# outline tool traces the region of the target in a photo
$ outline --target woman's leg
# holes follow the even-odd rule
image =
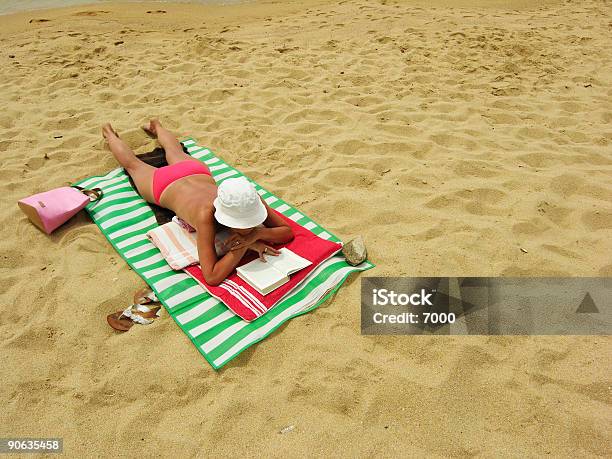
[[[174,134],[172,134],[169,130],[165,129],[157,119],[152,119],[148,126],[144,126],[143,129],[152,136],[156,138],[165,151],[167,163],[172,164],[182,161],[189,160],[197,160],[184,152],[180,143]]]
[[[134,153],[125,142],[122,141],[109,123],[102,127],[103,135],[108,143],[112,153],[119,163],[125,168],[127,172],[132,178],[141,196],[148,202],[155,203],[152,190],[153,175],[156,168],[145,163],[136,157]]]

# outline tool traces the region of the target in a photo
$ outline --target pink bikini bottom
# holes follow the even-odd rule
[[[152,186],[154,199],[156,204],[161,205],[159,200],[162,193],[170,184],[179,179],[191,175],[201,174],[210,175],[211,174],[207,166],[198,160],[185,160],[174,164],[157,168],[154,173]]]

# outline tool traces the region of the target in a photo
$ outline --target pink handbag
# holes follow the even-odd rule
[[[71,185],[36,194],[18,201],[18,205],[25,214],[35,225],[46,233],[49,234],[68,220],[82,209],[89,203],[101,199],[103,194],[101,188],[87,189],[75,185]]]

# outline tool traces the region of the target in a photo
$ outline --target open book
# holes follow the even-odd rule
[[[281,248],[279,256],[264,255],[267,262],[263,262],[259,259],[254,260],[246,264],[236,268],[238,276],[254,288],[264,296],[289,281],[290,275],[312,264],[312,262],[298,255],[286,248]]]

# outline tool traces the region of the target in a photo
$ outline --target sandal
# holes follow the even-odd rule
[[[122,311],[118,311],[107,316],[107,323],[114,329],[120,331],[128,331],[135,323],[145,325],[152,323],[154,319],[160,315],[161,311],[161,305],[156,295],[148,286],[137,291],[134,296],[134,304]],[[147,303],[151,305],[157,303],[157,305],[152,307],[147,306]]]
[[[142,304],[159,303],[159,299],[157,297],[155,293],[150,287],[147,286],[135,292],[133,300],[134,300],[134,304]]]

